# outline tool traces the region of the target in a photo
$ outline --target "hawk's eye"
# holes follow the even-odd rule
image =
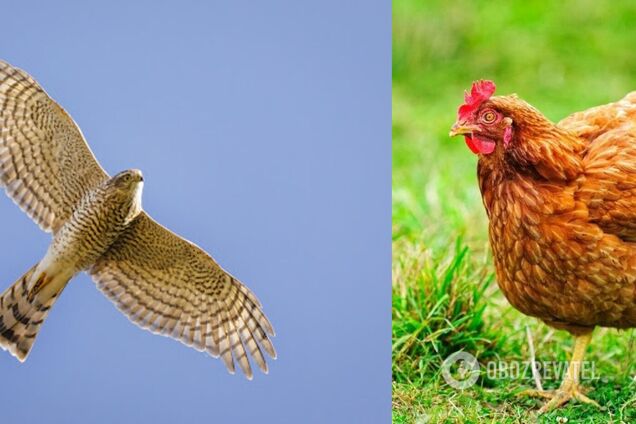
[[[482,115],[482,121],[485,123],[490,124],[496,121],[497,116],[495,112],[491,110],[486,110]]]
[[[130,180],[130,175],[127,174],[123,176],[123,181],[125,182],[129,182]]]

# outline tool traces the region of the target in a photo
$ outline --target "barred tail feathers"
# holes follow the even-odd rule
[[[0,296],[0,347],[10,353],[22,362],[26,360],[41,326],[47,316],[50,309],[64,286],[43,301],[40,296],[34,295],[33,290],[29,290],[29,281],[38,265],[29,270]],[[43,273],[39,278],[34,289],[38,289],[48,277]]]

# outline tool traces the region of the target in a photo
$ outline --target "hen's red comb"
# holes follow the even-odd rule
[[[495,91],[496,87],[493,81],[487,80],[480,80],[473,83],[470,93],[465,92],[465,103],[459,107],[458,114],[459,120],[467,120],[475,109],[478,108],[481,103],[489,99]]]

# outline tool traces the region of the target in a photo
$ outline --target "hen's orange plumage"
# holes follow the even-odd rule
[[[514,95],[493,97],[494,83],[481,81],[474,84],[459,112],[458,120],[450,135],[463,134],[471,150],[479,155],[478,177],[484,205],[489,219],[489,236],[494,258],[498,284],[511,304],[525,314],[539,318],[552,327],[566,330],[578,337],[571,366],[561,388],[553,393],[537,393],[552,399],[542,410],[548,410],[561,405],[571,398],[593,402],[582,394],[578,382],[578,367],[594,326],[623,328],[636,327],[636,91],[617,102],[576,113],[554,125],[537,110]]]

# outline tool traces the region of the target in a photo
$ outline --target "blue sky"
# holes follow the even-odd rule
[[[22,364],[0,350],[2,422],[94,423],[131,422],[175,423],[180,422],[388,422],[390,418],[390,171],[391,163],[390,2],[290,1],[259,2],[93,2],[10,2],[3,5],[0,57],[32,74],[77,121],[99,160],[110,174],[135,166],[145,172],[144,206],[159,222],[202,246],[257,294],[278,333],[274,341],[280,358],[272,363],[268,377],[257,372],[253,381],[228,374],[221,362],[171,340],[142,331],[127,321],[83,273],[71,282],[51,312],[26,363]],[[50,240],[4,195],[0,199],[0,288],[5,288],[42,257]]]

